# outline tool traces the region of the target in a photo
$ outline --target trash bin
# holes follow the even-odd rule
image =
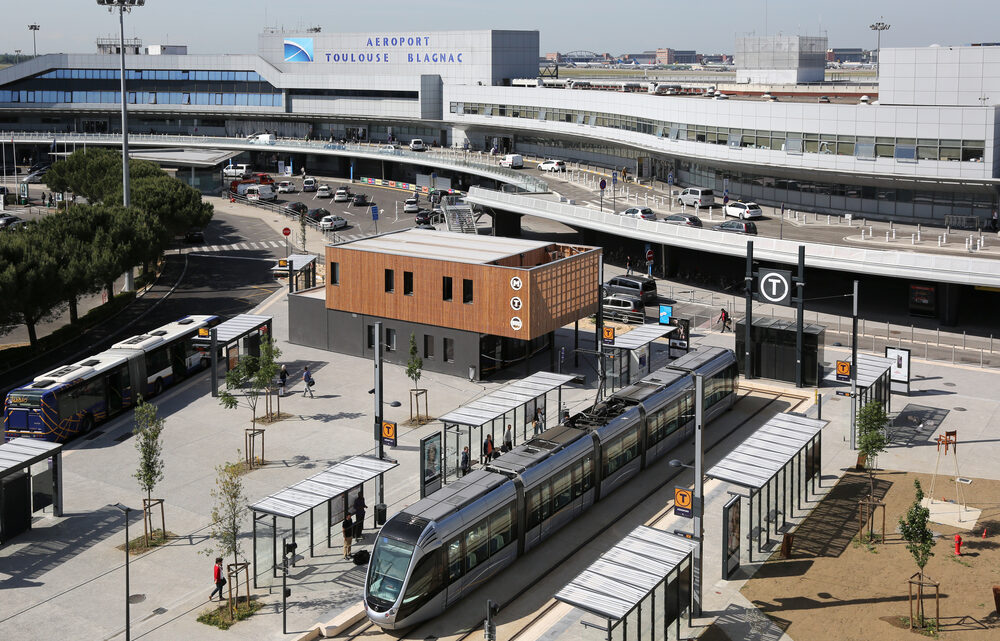
[[[380,526],[386,523],[387,506],[383,503],[375,504],[375,517],[376,525]]]

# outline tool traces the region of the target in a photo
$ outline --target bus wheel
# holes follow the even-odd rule
[[[81,424],[81,433],[86,434],[90,433],[93,428],[93,418],[88,414],[83,417]]]
[[[163,388],[163,383],[161,378],[157,378],[154,384],[153,395],[158,396],[162,392]]]

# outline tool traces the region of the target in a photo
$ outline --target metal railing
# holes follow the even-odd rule
[[[327,142],[297,139],[279,138],[272,142],[252,141],[243,138],[129,133],[129,143],[135,145],[181,145],[201,147],[218,147],[248,151],[264,148],[277,150],[361,156],[381,160],[391,159],[412,164],[423,164],[481,175],[515,186],[521,191],[532,193],[543,193],[549,191],[547,183],[539,178],[526,173],[498,166],[493,161],[491,156],[482,152],[436,148],[423,152],[416,152],[385,144]],[[96,144],[120,144],[121,138],[120,134],[97,134],[58,132],[0,132],[0,139],[21,142]]]

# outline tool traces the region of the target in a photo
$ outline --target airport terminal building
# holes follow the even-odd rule
[[[879,82],[867,99],[850,96],[834,83],[822,88],[835,100],[817,99],[815,86],[802,97],[767,101],[750,91],[724,99],[666,91],[656,82],[555,81],[538,78],[539,36],[538,31],[472,31],[338,34],[270,31],[260,35],[258,55],[126,55],[127,100],[133,132],[239,136],[267,129],[280,137],[376,141],[420,139],[440,145],[520,152],[628,169],[635,176],[730,191],[730,196],[809,211],[916,222],[945,222],[946,215],[989,218],[998,201],[1000,149],[1000,47],[980,46],[883,49]],[[0,130],[114,132],[119,128],[119,57],[105,54],[49,54],[0,71]]]

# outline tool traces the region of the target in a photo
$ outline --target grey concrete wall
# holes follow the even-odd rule
[[[293,294],[288,296],[289,330],[288,339],[291,343],[315,348],[328,349],[327,328],[325,321],[325,301],[322,299]]]

